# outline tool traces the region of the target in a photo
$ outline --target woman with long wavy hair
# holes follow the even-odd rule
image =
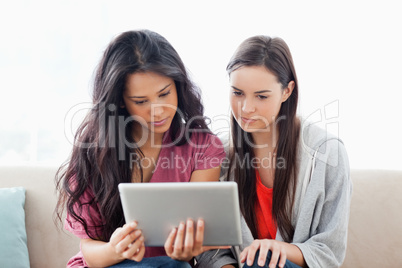
[[[203,222],[187,222],[187,226],[195,225],[196,239],[186,239],[187,244],[182,247],[177,246],[187,231],[184,223],[180,223],[177,233],[170,238],[170,245],[154,248],[146,247],[142,233],[135,222],[125,224],[118,188],[118,183],[177,182],[219,180],[220,164],[225,154],[220,140],[209,131],[203,113],[203,109],[198,88],[192,83],[178,54],[168,41],[157,33],[147,30],[122,32],[107,47],[96,71],[93,89],[93,106],[80,126],[75,137],[75,143],[69,161],[61,167],[56,175],[56,184],[59,195],[56,211],[59,221],[66,210],[65,228],[81,239],[81,251],[69,261],[67,267],[136,267],[140,265],[171,267],[186,267],[191,259],[206,249],[202,247]]]
[[[230,80],[231,126],[231,138],[225,139],[229,153],[229,162],[226,178],[238,182],[242,222],[243,244],[238,248],[216,252],[207,252],[198,258],[198,262],[204,267],[231,267],[235,266],[254,267],[320,267],[339,267],[344,260],[346,249],[348,220],[352,185],[350,179],[347,153],[341,140],[315,125],[296,115],[299,91],[298,82],[292,56],[286,43],[280,38],[273,38],[266,36],[253,36],[242,42],[232,57],[227,67]]]

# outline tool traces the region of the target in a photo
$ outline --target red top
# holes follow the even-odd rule
[[[276,225],[272,217],[272,208],[273,188],[269,188],[262,184],[260,176],[258,170],[256,170],[256,186],[257,196],[255,204],[255,210],[258,229],[258,239],[276,239]]]

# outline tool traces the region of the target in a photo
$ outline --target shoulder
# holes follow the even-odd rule
[[[309,177],[312,184],[320,188],[324,187],[327,189],[338,189],[350,184],[350,166],[347,152],[343,142],[340,138],[323,128],[317,123],[313,123],[306,121],[302,121],[300,135],[299,155],[300,159],[299,172],[301,172],[299,178],[302,182]]]
[[[305,147],[313,149],[317,149],[320,145],[328,140],[330,140],[336,138],[336,136],[328,131],[324,128],[321,126],[319,122],[313,122],[300,118],[300,141]]]
[[[229,151],[231,143],[230,138],[230,133],[228,132],[221,132],[217,134],[217,135],[222,143],[222,145],[225,151],[226,155],[229,155]]]
[[[319,123],[313,123],[305,120],[301,120],[299,146],[299,172],[301,173],[298,180],[304,180],[310,176],[313,178],[322,178],[322,175],[329,180],[333,180],[333,177],[342,177],[345,179],[349,179],[349,161],[346,149],[342,140],[336,135],[326,130],[325,128],[321,127]],[[313,175],[309,175],[312,169],[314,170]]]
[[[164,148],[168,148],[169,153],[173,151],[177,154],[184,155],[190,157],[198,156],[202,155],[203,157],[214,156],[212,157],[219,156],[219,158],[224,158],[225,156],[223,145],[219,137],[218,137],[209,130],[207,129],[192,129],[187,133],[185,133],[185,143],[181,145],[176,144],[173,142],[167,143],[166,141],[164,144]]]
[[[315,157],[326,155],[326,157],[332,156],[334,152],[344,154],[346,152],[343,141],[335,134],[322,127],[319,123],[312,122],[307,120],[301,119],[300,130],[299,149],[303,152],[307,154],[312,157],[317,156]]]
[[[222,147],[222,143],[219,138],[208,129],[190,129],[180,133],[176,135],[176,138],[172,139],[171,135],[167,131],[163,138],[163,147],[177,147],[179,148],[198,147],[194,145],[200,145],[209,144],[216,145]]]
[[[193,143],[201,145],[211,145],[215,147],[223,148],[222,142],[220,138],[216,135],[205,129],[193,129],[192,132],[191,137],[187,140]]]

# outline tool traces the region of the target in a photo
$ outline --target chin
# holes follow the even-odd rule
[[[243,131],[252,133],[253,132],[257,132],[263,129],[256,127],[250,127],[250,125],[246,126],[243,122],[241,125],[240,123],[240,127],[241,127]]]
[[[254,129],[242,128],[243,130],[244,131],[248,133],[254,133],[260,131],[258,129]]]
[[[154,127],[156,126],[152,126],[152,128],[149,128],[149,131],[156,134],[162,134],[169,130],[170,126],[170,124],[162,126]]]

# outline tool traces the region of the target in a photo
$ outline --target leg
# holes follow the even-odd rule
[[[169,268],[191,268],[190,264],[186,262],[179,261],[171,259],[170,257],[164,256],[158,256],[160,257],[155,257],[145,258],[140,262],[130,261],[132,260],[126,260],[112,266],[109,266],[109,268],[160,268],[164,267]]]
[[[247,267],[253,268],[262,267],[258,265],[258,261],[259,251],[257,251],[257,253],[255,257],[254,262],[251,267],[246,264],[242,267],[244,268],[249,268]],[[288,260],[287,259],[284,268],[301,268],[301,267],[295,264]],[[270,266],[268,266],[271,259],[271,251],[269,251],[267,255],[267,259],[265,264],[263,267],[267,268]],[[278,267],[280,266],[275,266]]]

